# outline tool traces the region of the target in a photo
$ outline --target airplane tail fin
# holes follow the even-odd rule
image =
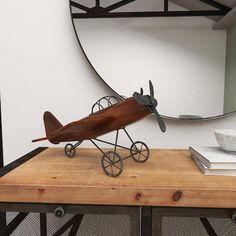
[[[53,114],[48,111],[47,110],[44,114],[43,119],[44,119],[44,123],[45,127],[46,135],[48,138],[57,130],[62,127],[64,126],[57,120]]]
[[[36,142],[45,140],[49,140],[50,142],[50,137],[52,136],[55,131],[64,126],[57,120],[53,114],[47,111],[44,114],[43,118],[45,127],[46,137],[36,139],[32,140],[32,142]]]

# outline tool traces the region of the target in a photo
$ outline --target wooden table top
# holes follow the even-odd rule
[[[192,159],[188,150],[151,150],[149,160],[145,163],[136,163],[131,158],[124,161],[124,170],[120,176],[115,178],[106,176],[101,167],[101,153],[96,149],[90,149],[78,148],[76,156],[72,159],[65,157],[63,148],[48,148],[42,152],[0,178],[0,202],[13,202],[75,204],[118,205],[168,206],[189,207],[230,208],[236,208],[236,177],[216,176],[204,176]],[[117,150],[121,155],[125,155],[125,150]]]

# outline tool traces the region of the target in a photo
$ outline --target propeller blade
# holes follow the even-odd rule
[[[143,95],[143,88],[140,88],[140,94]]]
[[[166,128],[165,124],[163,120],[155,108],[152,109],[152,110],[155,115],[156,118],[160,127],[161,131],[164,132],[166,131]]]
[[[158,103],[157,102],[157,101],[154,97],[154,90],[153,85],[151,81],[152,80],[149,80],[150,94],[150,98],[152,105],[152,107],[156,107]]]
[[[150,95],[151,99],[154,99],[154,90],[153,85],[150,79],[149,81]]]

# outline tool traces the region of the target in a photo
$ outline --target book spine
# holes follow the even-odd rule
[[[189,147],[190,153],[196,158],[204,164],[207,168],[211,168],[212,167],[210,162],[204,157],[191,147]]]
[[[205,170],[201,163],[197,158],[192,155],[192,159],[193,159],[200,170],[205,174]]]

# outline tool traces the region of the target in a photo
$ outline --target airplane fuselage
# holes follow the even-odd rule
[[[121,102],[97,112],[90,115],[80,120],[72,122],[64,126],[57,130],[48,138],[50,142],[54,143],[76,141],[80,141],[92,139],[115,130],[122,128],[141,119],[152,113],[151,112],[150,109],[146,106],[140,104],[132,97]]]

